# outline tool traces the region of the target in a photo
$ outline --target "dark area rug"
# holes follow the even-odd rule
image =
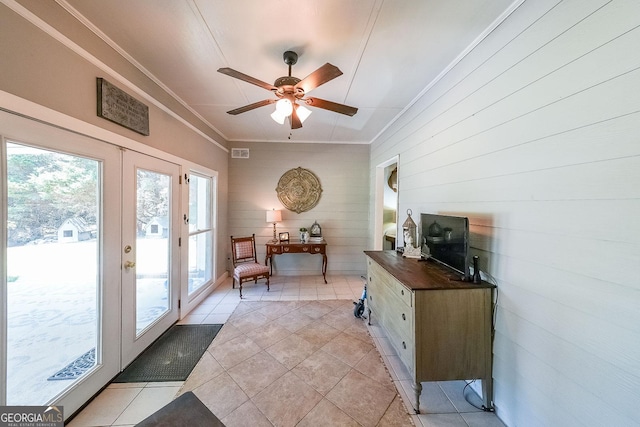
[[[117,383],[148,382],[185,381],[192,370],[223,325],[174,325],[169,329],[138,357],[121,373],[112,381]]]
[[[224,427],[224,424],[191,392],[187,392],[174,400],[162,408],[139,423],[136,427],[159,427],[163,426],[172,427]]]

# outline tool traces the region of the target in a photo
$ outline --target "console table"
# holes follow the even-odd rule
[[[322,242],[309,242],[305,243],[298,241],[284,241],[270,242],[266,243],[266,252],[265,265],[270,265],[271,273],[272,275],[273,267],[273,256],[283,254],[317,254],[322,255],[322,272],[325,284],[327,283],[326,276],[327,261],[326,248],[327,244],[325,240],[320,241]]]
[[[483,405],[491,409],[493,396],[492,369],[492,295],[494,286],[485,282],[478,284],[460,281],[459,276],[433,261],[422,261],[404,258],[395,251],[366,251],[368,272],[367,298],[369,321],[381,325],[400,358],[410,373],[414,383],[415,400],[414,409],[419,414],[419,399],[422,389],[421,382],[475,379],[482,379]]]

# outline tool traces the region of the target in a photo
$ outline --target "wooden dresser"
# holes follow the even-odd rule
[[[400,358],[413,378],[415,395],[414,410],[419,414],[419,397],[422,389],[421,382],[438,381],[482,379],[483,402],[485,407],[492,408],[492,295],[494,286],[484,282],[479,284],[461,281],[459,275],[432,261],[423,261],[405,258],[395,251],[366,251],[368,273],[367,298],[370,323],[382,326]]]

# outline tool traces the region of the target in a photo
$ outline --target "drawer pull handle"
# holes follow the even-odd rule
[[[369,299],[372,301],[373,300],[373,296],[371,295],[369,295]]]
[[[404,350],[405,349],[406,351],[406,344],[403,340],[402,345]]]
[[[401,290],[401,295],[405,296],[404,295],[404,290]]]
[[[406,317],[404,313],[402,313],[402,319],[405,320],[406,320]]]
[[[306,246],[305,248],[304,246],[303,251],[307,252],[309,250]]]

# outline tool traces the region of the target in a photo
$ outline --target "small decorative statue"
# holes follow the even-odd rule
[[[404,236],[405,248],[404,246],[403,256],[409,258],[421,258],[421,251],[420,247],[413,247],[413,239],[408,231],[405,230]]]

